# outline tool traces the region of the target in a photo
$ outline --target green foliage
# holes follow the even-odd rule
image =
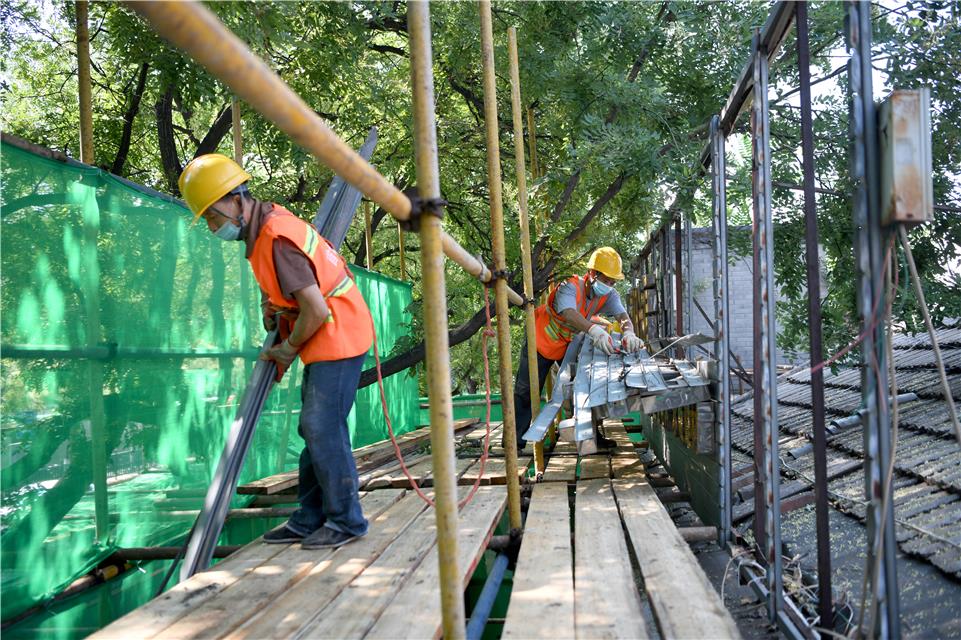
[[[507,26],[518,27],[523,102],[535,109],[540,178],[530,181],[531,212],[558,275],[582,270],[583,256],[596,246],[608,243],[629,257],[637,252],[676,194],[699,224],[710,224],[710,199],[695,167],[710,116],[719,110],[747,59],[753,27],[766,20],[768,2],[496,2],[493,10],[508,260],[514,274],[520,267],[506,38]],[[207,5],[351,144],[359,147],[371,126],[377,126],[380,138],[373,162],[387,178],[404,187],[414,182],[405,4],[403,2],[220,2]],[[97,163],[110,166],[118,154],[125,124],[132,130],[124,176],[163,191],[174,188],[161,158],[156,107],[168,90],[172,95],[174,154],[181,165],[190,159],[232,97],[226,87],[162,41],[122,4],[90,5]],[[491,257],[477,6],[473,3],[434,3],[431,7],[439,158],[443,194],[449,203],[446,229],[472,252]],[[3,41],[11,52],[4,61],[2,128],[49,147],[75,152],[78,144],[71,5],[37,0],[20,0],[3,5]],[[950,204],[959,202],[961,104],[956,53],[961,45],[955,3],[909,2],[878,18],[875,53],[893,85],[932,87],[936,202]],[[260,116],[244,108],[244,163],[254,176],[253,190],[261,198],[278,200],[306,219],[313,215],[332,175]],[[828,346],[843,343],[855,324],[849,200],[825,194],[818,201],[827,283],[825,317],[839,324],[828,328]],[[777,281],[789,299],[781,311],[784,346],[802,348],[805,342],[802,220],[796,195],[777,191]],[[936,317],[961,315],[957,269],[959,216],[942,212],[933,226],[915,232],[918,258]],[[846,191],[846,106],[842,74],[834,90],[816,93],[819,186]],[[822,2],[811,6],[814,76],[830,72],[843,58],[843,3]],[[772,147],[775,181],[799,183],[797,110],[773,97]],[[731,224],[750,223],[750,140],[737,134],[729,140]],[[470,277],[451,267],[447,271],[451,326],[458,326],[481,308],[482,293]],[[399,273],[396,226],[388,217],[379,222],[373,240],[375,268],[394,276]],[[473,388],[481,374],[477,339],[453,349],[455,385]],[[777,95],[797,85],[790,40],[771,75]],[[417,239],[408,234],[407,270],[420,299]],[[138,73],[144,63],[150,68],[139,110],[128,123]],[[358,221],[347,236],[345,254],[358,257],[363,247],[363,225]],[[625,179],[597,216],[582,224],[584,217],[621,175]],[[547,221],[575,173],[578,184],[555,220]],[[218,140],[218,151],[232,153],[229,131]],[[523,338],[519,325],[513,329],[515,345]],[[915,312],[907,308],[909,326],[916,322]]]

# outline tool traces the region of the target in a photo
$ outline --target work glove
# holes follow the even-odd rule
[[[599,349],[607,355],[612,355],[615,351],[612,338],[604,329],[601,325],[593,324],[589,330],[588,333],[594,344],[595,348]]]
[[[643,342],[637,337],[633,331],[625,331],[622,336],[622,340],[621,342],[623,350],[629,353],[634,353],[639,351],[643,346]]]
[[[259,358],[262,360],[272,360],[276,363],[277,369],[276,381],[279,382],[290,365],[297,356],[299,349],[291,345],[288,340],[284,341],[262,353]]]

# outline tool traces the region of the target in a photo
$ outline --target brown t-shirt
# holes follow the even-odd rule
[[[273,256],[276,275],[280,289],[285,297],[293,299],[292,293],[313,284],[317,284],[317,280],[308,257],[288,239],[281,239],[273,244]],[[249,223],[246,241],[246,256],[250,258],[264,218],[273,210],[273,203],[267,202],[256,202]]]

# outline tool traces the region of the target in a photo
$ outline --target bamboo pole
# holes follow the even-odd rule
[[[506,271],[506,263],[499,149],[499,142],[491,10],[490,0],[480,0],[479,6],[480,20],[488,174],[490,199],[491,227],[494,268],[502,272]],[[495,301],[502,404],[505,463],[508,488],[508,502],[510,528],[521,528],[521,516],[517,462],[517,437],[512,390],[511,348],[507,298],[507,284],[505,278],[498,278],[495,283]]]
[[[231,104],[232,126],[233,159],[238,165],[243,166],[243,139],[240,101],[234,96]],[[251,305],[251,295],[250,276],[248,268],[245,264],[240,269],[240,278],[241,298],[246,309],[257,307]],[[251,344],[251,332],[249,314],[245,311],[242,320],[244,347]],[[248,358],[244,358],[244,365],[246,377],[250,377],[252,369],[252,361]]]
[[[526,112],[528,131],[528,139],[530,162],[531,179],[536,182],[541,176],[538,160],[536,145],[536,132],[533,108],[528,107]],[[541,222],[539,213],[535,213],[534,220],[535,235],[540,238],[541,232]]]
[[[106,419],[103,400],[104,366],[101,361],[91,360],[88,365],[88,383],[91,436],[92,469],[94,492],[96,540],[104,543],[109,535],[109,508],[107,488],[107,454]],[[103,341],[100,314],[100,277],[97,258],[100,221],[99,208],[91,188],[77,184],[75,196],[76,204],[82,209],[83,225],[82,249],[86,266],[82,278],[88,346],[95,347]],[[80,161],[91,165],[95,162],[93,136],[88,17],[88,1],[80,0],[75,3],[80,127]]]
[[[432,215],[425,215],[421,221],[421,262],[426,350],[426,361],[431,432],[431,450],[433,469],[443,638],[450,640],[463,639],[466,633],[463,589],[458,566],[458,531],[457,482],[455,470],[446,296],[443,254],[441,250],[441,219]],[[424,199],[440,198],[440,191],[435,119],[429,6],[425,0],[408,3],[407,21],[410,37],[411,83],[413,98],[415,157],[419,194]]]
[[[407,277],[406,270],[405,241],[404,231],[399,222],[397,223],[398,235],[400,271],[400,279],[405,282]]]
[[[372,270],[373,266],[373,252],[372,239],[371,220],[370,201],[364,200],[365,235],[366,266],[368,270]]]
[[[519,63],[516,28],[511,26],[508,30],[508,43],[510,63],[511,95],[515,147],[515,164],[518,194],[520,237],[524,295],[529,302],[525,305],[526,317],[527,353],[530,389],[531,415],[533,419],[540,411],[540,384],[537,363],[536,336],[533,297],[533,279],[532,272],[525,157],[519,72]],[[534,442],[535,472],[540,476],[544,471],[544,454],[543,441]]]
[[[80,162],[93,165],[95,161],[93,137],[92,104],[88,19],[88,8],[89,4],[87,0],[78,0],[76,4],[76,25],[78,72],[79,113],[80,117]]]
[[[125,4],[147,20],[157,33],[184,51],[237,94],[242,99],[342,178],[397,219],[405,221],[410,219],[411,205],[410,200],[331,130],[325,121],[319,116],[276,74],[235,35],[227,29],[211,11],[197,2],[168,2],[152,0],[140,2],[130,1]],[[491,271],[479,260],[470,254],[441,229],[440,236],[445,254],[469,273],[486,283],[491,282]],[[524,300],[516,292],[508,290],[512,304],[520,306]]]

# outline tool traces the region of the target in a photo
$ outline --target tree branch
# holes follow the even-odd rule
[[[194,155],[194,157],[216,152],[220,143],[232,127],[232,107],[228,104],[221,112],[215,120],[204,137],[200,142]]]
[[[124,124],[118,150],[110,170],[114,175],[123,175],[123,168],[129,154],[134,120],[139,111],[141,102],[145,89],[149,66],[146,62],[141,65],[137,79],[137,83],[131,95],[130,103],[124,117]]]

